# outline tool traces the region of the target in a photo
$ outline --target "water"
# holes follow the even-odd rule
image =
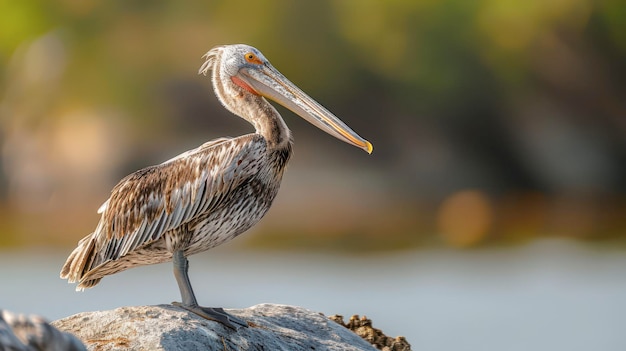
[[[328,314],[366,314],[372,321],[389,336],[403,335],[407,337],[414,350],[442,351],[475,350],[606,350],[626,350],[626,336],[622,328],[626,323],[626,254],[620,251],[596,250],[570,241],[540,241],[521,248],[465,251],[445,250],[428,250],[401,254],[360,257],[294,253],[260,253],[222,248],[191,257],[191,279],[201,304],[237,308],[268,302],[301,306]],[[58,277],[58,272],[68,252],[27,250],[0,252],[0,307],[17,312],[40,314],[51,320],[84,311],[110,309],[122,306],[168,303],[180,298],[169,264],[138,268],[106,278],[96,288],[78,293]]]

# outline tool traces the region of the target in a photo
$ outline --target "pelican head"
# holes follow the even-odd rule
[[[250,111],[246,110],[252,105],[243,101],[248,102],[256,98],[268,98],[280,104],[332,136],[345,142],[363,149],[369,153],[373,150],[372,144],[361,137],[337,117],[302,91],[271,65],[259,50],[249,45],[239,44],[215,47],[203,56],[206,60],[199,70],[199,74],[207,75],[209,70],[213,71],[212,78],[216,94],[224,106],[232,112],[249,120]]]

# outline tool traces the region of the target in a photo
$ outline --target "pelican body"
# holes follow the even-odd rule
[[[292,141],[290,131],[277,111],[265,98],[274,100],[334,137],[372,153],[372,145],[356,133],[330,112],[299,89],[272,66],[259,50],[246,44],[216,46],[203,56],[206,60],[198,73],[206,75],[211,71],[213,87],[218,98],[226,109],[250,122],[255,127],[255,133],[233,138],[221,138],[211,141],[160,164],[139,170],[122,179],[113,189],[110,198],[97,210],[102,216],[94,232],[81,239],[63,266],[60,277],[77,284],[77,291],[95,286],[104,277],[137,266],[173,261],[175,277],[181,292],[182,302],[174,304],[209,319],[214,320],[234,329],[247,326],[245,322],[217,308],[202,307],[198,305],[189,280],[187,256],[210,249],[234,238],[256,224],[269,209],[278,191],[285,167],[292,153]]]

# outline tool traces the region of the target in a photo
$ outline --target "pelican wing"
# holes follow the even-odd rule
[[[255,133],[233,139],[223,138],[209,142],[158,165],[139,170],[120,181],[114,188],[110,198],[98,209],[102,216],[94,232],[82,240],[68,259],[61,273],[61,277],[80,284],[78,288],[90,286],[88,280],[99,278],[95,271],[107,262],[118,260],[133,251],[146,246],[160,239],[163,234],[219,206],[225,199],[224,195],[241,184],[258,171],[256,165],[266,147],[264,139]]]

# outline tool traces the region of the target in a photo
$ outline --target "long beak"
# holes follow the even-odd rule
[[[244,68],[239,71],[238,77],[243,80],[260,95],[277,102],[327,133],[343,141],[358,147],[371,154],[373,147],[371,143],[361,137],[337,117],[317,102],[310,97],[269,64],[265,64],[254,68]]]

